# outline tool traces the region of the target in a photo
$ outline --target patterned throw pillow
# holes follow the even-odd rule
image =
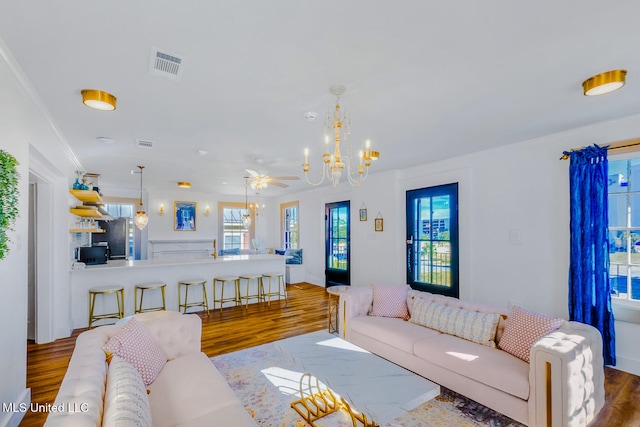
[[[298,265],[302,264],[302,253],[303,249],[288,249],[285,254],[286,255],[291,256],[291,258],[287,258],[285,262],[287,264]]]
[[[533,345],[542,337],[558,329],[564,324],[565,320],[561,318],[553,318],[529,311],[520,307],[514,306],[511,314],[507,319],[504,332],[498,346],[501,349],[527,362],[530,362],[530,352]]]
[[[106,354],[111,353],[124,359],[136,368],[140,374],[145,385],[147,386],[152,383],[167,362],[167,357],[153,339],[144,325],[133,317],[107,342],[103,349]]]
[[[152,418],[146,388],[137,370],[129,362],[115,355],[109,366],[104,403],[103,427],[127,426],[152,427]]]
[[[373,316],[399,318],[406,320],[409,319],[409,314],[407,304],[407,297],[409,286],[405,285],[398,286],[398,285],[389,286],[381,285],[373,285],[373,306],[370,315]]]
[[[424,326],[480,344],[491,347],[496,347],[495,339],[500,313],[491,313],[468,310],[447,306],[433,302],[426,301],[420,298],[416,298],[413,304],[413,313],[410,319],[411,322]]]

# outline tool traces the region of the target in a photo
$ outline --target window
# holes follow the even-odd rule
[[[407,281],[412,288],[459,298],[458,267],[458,207],[457,199],[458,191],[457,183],[408,191],[406,195],[407,235]]]
[[[298,201],[289,203],[281,204],[282,243],[282,247],[285,249],[299,249],[299,234]]]
[[[640,302],[640,158],[608,161],[608,211],[609,233],[610,287],[612,297],[621,300]]]
[[[251,249],[251,242],[254,237],[254,219],[252,210],[245,208],[245,203],[237,203],[228,202],[224,203],[219,203],[218,207],[219,211],[219,233],[222,237],[222,245],[217,249],[233,249],[237,248],[242,250],[247,249]],[[243,225],[242,220],[245,214],[250,214],[252,220],[251,224],[248,228]]]

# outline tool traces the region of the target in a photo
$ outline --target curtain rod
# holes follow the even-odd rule
[[[628,148],[640,146],[640,138],[636,138],[627,140],[615,142],[610,145],[607,150],[609,151]],[[566,160],[570,158],[570,154],[563,154],[559,160]],[[570,150],[570,152],[576,151],[582,148],[575,148]]]

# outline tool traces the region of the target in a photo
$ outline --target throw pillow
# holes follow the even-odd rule
[[[152,427],[152,418],[146,388],[137,370],[129,362],[115,355],[109,366],[107,377],[104,405],[103,427],[128,426]]]
[[[302,264],[302,249],[288,249],[285,254],[286,255],[293,257],[291,258],[287,258],[286,260],[286,264],[290,264],[297,265]]]
[[[287,250],[281,250],[275,249],[275,254],[280,255],[285,255],[286,251]]]
[[[133,317],[114,335],[102,349],[108,354],[109,352],[126,360],[137,369],[140,374],[145,385],[151,384],[156,378],[168,360],[161,348],[157,345],[144,325]]]
[[[479,344],[491,347],[496,347],[495,340],[496,331],[500,317],[500,313],[495,313],[481,312],[443,305],[433,302],[426,301],[420,298],[415,298],[413,305],[412,315],[410,319],[411,322],[434,329],[447,334],[456,336]]]
[[[407,304],[408,285],[373,285],[373,306],[370,315],[373,316],[399,318],[406,320],[409,319],[409,314]]]
[[[498,345],[499,348],[527,362],[530,362],[530,352],[532,347],[539,339],[561,327],[565,323],[564,319],[560,318],[549,317],[538,313],[532,312],[520,307],[514,306],[511,314],[507,319],[504,332]]]

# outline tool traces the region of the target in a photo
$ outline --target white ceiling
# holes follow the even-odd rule
[[[246,167],[271,175],[302,175],[303,148],[310,147],[312,171],[318,173],[322,148],[323,117],[336,100],[327,88],[340,83],[348,88],[340,103],[351,115],[354,150],[368,138],[382,156],[371,172],[401,168],[526,140],[640,112],[640,1],[634,0],[450,1],[235,0],[231,1],[90,0],[24,1],[3,0],[0,9],[0,34],[86,171],[102,174],[101,185],[136,189],[140,180],[129,172],[137,165],[145,165],[144,178],[146,188],[176,188],[176,181],[192,181],[194,191],[242,195]],[[601,97],[583,97],[581,82],[593,74],[617,68],[628,69],[627,85],[621,90]],[[153,46],[184,58],[182,79],[177,82],[150,74],[148,66]],[[100,112],[81,105],[81,89],[95,88],[111,92],[119,99],[116,112]],[[310,187],[303,181],[288,181],[293,185],[285,190],[271,186],[262,194],[273,196]],[[155,142],[153,150],[135,147],[136,138]],[[95,140],[102,135],[116,140],[109,146]],[[313,123],[304,119],[308,110],[320,115]],[[208,150],[204,157],[197,150]]]

